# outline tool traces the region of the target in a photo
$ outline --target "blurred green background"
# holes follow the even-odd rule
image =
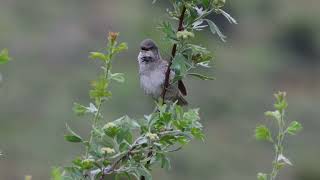
[[[114,71],[126,73],[126,82],[122,84],[113,84],[113,97],[104,108],[106,120],[112,120],[125,114],[137,119],[153,110],[153,101],[144,95],[139,86],[136,58],[140,41],[148,37],[154,38],[161,47],[163,56],[167,58],[170,47],[166,47],[164,42],[160,41],[161,35],[156,28],[159,22],[165,19],[166,8],[170,7],[168,1],[159,1],[153,6],[150,0],[131,1],[127,0],[97,0],[93,1],[83,0],[0,0],[0,49],[8,47],[14,60],[0,68],[3,79],[0,86],[0,149],[4,155],[0,157],[0,180],[21,180],[26,175],[32,175],[34,180],[49,179],[51,166],[68,164],[71,159],[83,151],[81,146],[65,142],[63,138],[66,121],[84,136],[88,134],[89,124],[86,119],[80,119],[71,112],[73,102],[88,103],[89,82],[96,78],[99,69],[97,63],[87,59],[89,51],[96,51],[105,46],[107,31],[120,31],[120,40],[128,42],[129,50],[116,58]],[[287,90],[289,101],[289,119],[302,121],[304,131],[294,138],[289,138],[286,145],[290,147],[286,154],[295,165],[280,173],[280,180],[320,180],[320,123],[319,119],[320,115],[320,0],[275,0],[261,1],[247,0],[243,1],[228,1],[225,9],[238,19],[239,25],[230,25],[222,16],[211,16],[228,37],[227,43],[221,43],[219,39],[206,31],[199,34],[196,39],[215,53],[214,68],[208,73],[217,77],[215,81],[202,81],[189,78],[185,82],[189,91],[188,99],[192,107],[200,107],[202,119],[207,137],[204,143],[195,141],[180,152],[172,154],[172,171],[167,171],[157,168],[153,170],[154,179],[194,180],[198,179],[207,180],[254,180],[258,171],[268,172],[271,167],[272,151],[269,144],[254,141],[253,130],[257,124],[266,122],[263,112],[272,108],[273,92],[280,90]]]

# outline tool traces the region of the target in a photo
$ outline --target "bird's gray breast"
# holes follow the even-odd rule
[[[156,69],[152,71],[144,71],[140,73],[140,80],[141,86],[144,90],[146,94],[151,95],[155,98],[159,98],[162,92],[162,89],[165,77],[164,71],[160,69]]]

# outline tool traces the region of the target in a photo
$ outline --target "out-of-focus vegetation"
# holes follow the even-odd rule
[[[148,37],[156,39],[161,48],[164,57],[169,57],[170,49],[165,41],[161,41],[159,32],[155,27],[160,21],[168,4],[164,1],[158,1],[161,7],[151,5],[149,0],[133,1],[120,0],[116,1],[107,0],[89,1],[59,1],[37,0],[22,1],[14,0],[2,0],[0,7],[0,47],[7,47],[15,60],[0,68],[1,73],[5,74],[0,89],[0,150],[4,155],[0,157],[0,179],[23,179],[24,175],[32,175],[34,179],[49,179],[51,166],[69,163],[76,152],[74,146],[63,141],[66,120],[84,134],[88,133],[86,120],[70,121],[76,117],[69,111],[74,101],[87,102],[88,81],[97,75],[98,71],[87,58],[87,53],[104,45],[106,33],[110,30],[119,31],[122,35],[121,39],[128,42],[130,50],[118,58],[122,59],[114,63],[114,67],[126,73],[126,83],[114,86],[112,90],[117,92],[103,111],[112,120],[126,112],[131,117],[140,117],[153,110],[153,101],[145,96],[139,87],[136,57],[138,52],[138,45],[141,40]],[[294,166],[283,171],[280,175],[281,180],[318,180],[320,176],[318,154],[320,147],[319,138],[320,96],[320,37],[319,33],[320,25],[320,2],[313,0],[303,1],[293,0],[247,1],[228,1],[229,12],[237,18],[239,25],[230,27],[225,19],[219,16],[212,17],[228,37],[227,42],[223,43],[207,31],[198,40],[215,52],[215,64],[212,73],[217,79],[211,83],[205,84],[189,78],[186,83],[189,91],[188,99],[191,105],[195,104],[202,108],[202,118],[207,138],[205,143],[195,142],[180,153],[172,155],[173,171],[165,172],[159,168],[153,171],[154,179],[211,179],[228,180],[232,179],[247,180],[256,178],[256,170],[267,171],[273,154],[269,150],[267,145],[256,143],[252,135],[252,129],[258,124],[256,119],[264,119],[261,113],[268,108],[271,101],[270,94],[279,89],[287,91],[290,96],[289,116],[303,119],[304,131],[293,141],[289,139],[287,143],[290,147],[289,157],[294,155]]]
[[[289,148],[284,146],[285,140],[290,135],[295,135],[302,130],[302,125],[297,121],[288,121],[288,118],[286,114],[287,109],[288,105],[286,98],[286,92],[279,92],[274,95],[276,100],[274,104],[275,111],[266,111],[265,116],[269,118],[275,124],[276,128],[272,127],[270,128],[265,125],[260,125],[256,127],[255,132],[255,136],[257,140],[265,141],[271,143],[274,149],[274,157],[272,163],[272,169],[270,173],[264,173],[260,172],[256,175],[258,180],[275,180],[280,172],[284,167],[293,166],[292,162],[286,157]]]

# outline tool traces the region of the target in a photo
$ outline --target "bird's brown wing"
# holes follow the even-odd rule
[[[178,83],[178,87],[182,95],[185,96],[187,95],[187,91],[185,86],[182,80],[179,80]]]

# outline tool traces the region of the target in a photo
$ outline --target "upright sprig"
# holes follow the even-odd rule
[[[4,49],[0,51],[0,65],[8,63],[11,59],[12,59],[9,55],[8,49]],[[2,80],[1,72],[0,75],[0,84]],[[1,152],[0,155],[1,157]]]
[[[269,174],[263,173],[258,173],[257,178],[260,180],[275,180],[280,170],[284,167],[288,165],[292,165],[291,161],[284,155],[284,147],[285,149],[284,142],[286,135],[296,135],[302,129],[302,125],[299,122],[295,121],[288,122],[286,118],[286,112],[288,105],[286,98],[286,92],[278,92],[275,96],[276,100],[274,104],[275,111],[269,111],[265,112],[265,116],[271,119],[276,122],[277,127],[277,131],[275,131],[276,135],[273,135],[272,131],[265,125],[260,125],[256,127],[255,132],[255,136],[257,140],[261,140],[269,142],[273,144],[274,148],[274,155],[275,153],[274,159],[272,163],[273,167],[271,172]]]
[[[196,77],[205,80],[211,80],[214,78],[191,71],[199,67],[210,68],[209,63],[212,58],[211,52],[205,48],[195,44],[190,43],[195,36],[195,32],[200,31],[209,26],[211,32],[218,35],[222,41],[225,41],[226,37],[212,20],[206,18],[212,13],[224,15],[230,23],[237,24],[236,20],[230,15],[222,9],[227,1],[223,0],[171,0],[172,6],[172,10],[168,10],[169,17],[173,20],[178,21],[177,30],[174,30],[172,23],[168,22],[163,22],[160,26],[160,28],[164,34],[166,40],[172,43],[171,56],[168,63],[169,64],[166,72],[165,81],[162,93],[162,101],[164,102],[167,89],[170,83],[174,83],[178,82],[188,75]],[[169,82],[170,70],[174,70],[176,75],[173,82]]]
[[[89,106],[82,105],[78,103],[74,103],[73,111],[78,115],[81,116],[88,114],[92,116],[91,117],[92,129],[88,140],[85,140],[80,136],[76,133],[67,125],[68,135],[65,135],[65,140],[75,143],[82,143],[86,148],[85,155],[75,159],[73,162],[74,166],[65,168],[65,174],[68,174],[63,178],[70,178],[72,179],[82,177],[87,175],[90,169],[94,167],[103,162],[98,161],[94,158],[104,153],[112,153],[114,150],[111,148],[105,147],[101,147],[101,143],[103,131],[102,128],[104,123],[100,121],[104,118],[101,113],[102,106],[105,101],[112,96],[111,92],[109,90],[109,86],[112,81],[124,82],[124,73],[111,73],[113,57],[120,52],[128,48],[127,47],[126,43],[122,43],[118,44],[117,40],[119,33],[113,32],[108,33],[108,43],[106,48],[104,48],[106,53],[98,52],[91,52],[89,57],[94,60],[99,60],[102,64],[101,69],[102,71],[98,79],[91,82],[92,88],[89,92],[89,95],[93,102],[90,103]],[[58,173],[58,170],[53,171]],[[99,155],[99,151],[101,151]]]
[[[0,65],[3,64],[8,63],[11,59],[9,56],[8,50],[6,49],[4,49],[0,51]],[[1,150],[0,153],[0,157],[4,155],[3,154]],[[2,80],[1,74],[0,75],[0,84]]]

